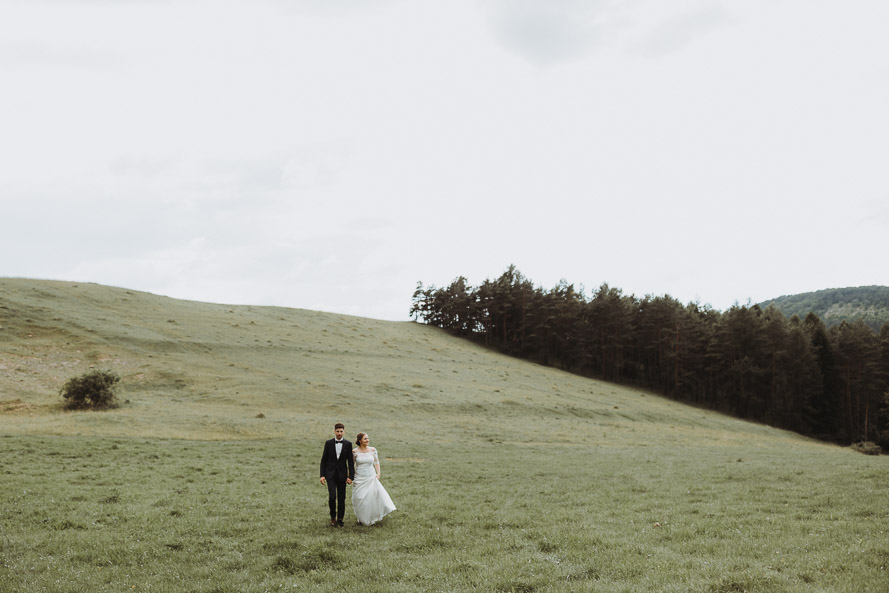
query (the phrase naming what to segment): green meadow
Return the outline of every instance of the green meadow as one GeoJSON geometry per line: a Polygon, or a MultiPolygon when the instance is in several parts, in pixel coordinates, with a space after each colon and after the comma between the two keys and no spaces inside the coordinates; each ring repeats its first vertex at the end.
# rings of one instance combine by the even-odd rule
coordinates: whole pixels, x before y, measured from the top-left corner
{"type": "Polygon", "coordinates": [[[505,357],[428,327],[292,309],[186,302],[128,290],[87,284],[0,279],[0,582],[1,592],[191,592],[342,591],[649,592],[885,592],[889,586],[889,461],[673,402],[642,391],[577,376],[505,357]],[[348,513],[342,530],[327,527],[327,492],[317,479],[321,448],[337,420],[346,423],[348,437],[367,431],[382,457],[382,479],[399,509],[375,527],[360,527],[348,513]],[[92,368],[110,369],[120,374],[120,408],[104,412],[63,412],[58,391],[65,380],[92,368]]]}

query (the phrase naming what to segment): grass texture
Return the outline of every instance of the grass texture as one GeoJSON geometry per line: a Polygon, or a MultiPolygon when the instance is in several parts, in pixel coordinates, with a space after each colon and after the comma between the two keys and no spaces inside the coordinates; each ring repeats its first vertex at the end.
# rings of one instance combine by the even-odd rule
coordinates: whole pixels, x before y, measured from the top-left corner
{"type": "Polygon", "coordinates": [[[668,401],[654,395],[506,358],[427,327],[298,310],[191,303],[109,287],[5,279],[0,288],[0,592],[189,592],[202,593],[288,591],[701,592],[876,592],[889,590],[889,465],[886,460],[668,401]],[[348,436],[366,430],[382,454],[383,481],[399,509],[379,525],[359,527],[349,513],[343,530],[327,527],[327,492],[317,481],[321,448],[336,421],[346,422],[348,436]],[[106,412],[64,412],[57,391],[65,380],[92,367],[111,368],[121,375],[121,408],[106,412]]]}

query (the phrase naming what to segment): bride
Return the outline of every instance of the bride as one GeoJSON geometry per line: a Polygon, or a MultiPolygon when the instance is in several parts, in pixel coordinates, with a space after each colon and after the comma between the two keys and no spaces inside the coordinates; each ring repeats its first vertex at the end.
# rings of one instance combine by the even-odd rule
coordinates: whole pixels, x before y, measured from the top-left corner
{"type": "Polygon", "coordinates": [[[355,477],[352,483],[352,493],[351,498],[355,515],[359,523],[365,525],[372,525],[396,509],[389,495],[380,482],[380,464],[376,449],[369,446],[369,436],[365,433],[359,433],[356,438],[357,448],[353,449],[353,455],[355,463],[355,477]]]}

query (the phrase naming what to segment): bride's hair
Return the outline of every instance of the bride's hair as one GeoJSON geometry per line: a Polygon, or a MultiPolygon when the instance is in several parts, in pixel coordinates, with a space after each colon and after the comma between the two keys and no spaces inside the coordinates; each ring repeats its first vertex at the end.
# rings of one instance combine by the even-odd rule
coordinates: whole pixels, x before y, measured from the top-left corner
{"type": "Polygon", "coordinates": [[[361,432],[357,434],[356,440],[356,442],[360,448],[361,445],[361,441],[364,436],[366,436],[366,433],[361,432]]]}

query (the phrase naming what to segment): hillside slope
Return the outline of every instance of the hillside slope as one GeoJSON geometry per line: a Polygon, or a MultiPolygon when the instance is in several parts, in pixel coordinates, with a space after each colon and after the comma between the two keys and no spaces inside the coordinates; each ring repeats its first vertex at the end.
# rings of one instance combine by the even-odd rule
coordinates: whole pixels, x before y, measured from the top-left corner
{"type": "Polygon", "coordinates": [[[200,439],[325,438],[335,421],[345,421],[349,432],[385,430],[387,435],[421,435],[428,444],[481,440],[516,444],[551,441],[574,435],[622,446],[706,442],[708,447],[767,438],[817,446],[795,435],[686,406],[633,389],[584,378],[500,355],[431,327],[408,322],[390,322],[296,309],[198,303],[92,284],[0,278],[0,434],[76,434],[200,439]],[[64,412],[57,392],[66,379],[93,368],[108,368],[121,375],[121,409],[105,412],[64,412]]]}
{"type": "Polygon", "coordinates": [[[827,326],[838,325],[844,321],[853,322],[859,320],[863,321],[876,331],[879,331],[883,324],[889,322],[889,286],[865,286],[863,287],[838,288],[778,297],[759,304],[763,308],[772,305],[779,309],[787,318],[796,315],[803,319],[811,312],[815,313],[827,326]]]}

